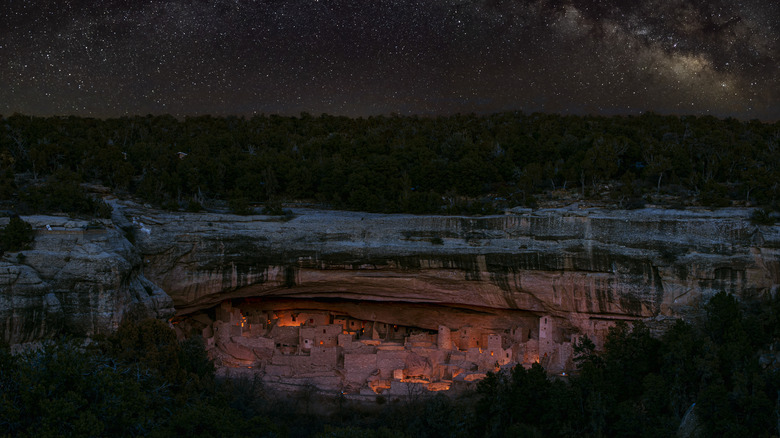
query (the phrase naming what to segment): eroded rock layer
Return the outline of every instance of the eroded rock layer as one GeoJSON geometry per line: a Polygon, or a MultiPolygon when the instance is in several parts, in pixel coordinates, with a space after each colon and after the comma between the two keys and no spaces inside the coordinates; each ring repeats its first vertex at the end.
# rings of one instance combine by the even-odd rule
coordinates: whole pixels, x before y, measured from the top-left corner
{"type": "Polygon", "coordinates": [[[724,289],[744,299],[776,292],[780,281],[780,227],[751,225],[748,210],[687,211],[652,209],[621,211],[571,208],[528,211],[518,210],[487,217],[389,215],[296,209],[287,217],[162,212],[121,201],[113,201],[114,215],[94,230],[88,224],[63,218],[25,217],[37,230],[33,249],[17,253],[7,253],[0,264],[2,337],[13,344],[65,332],[88,334],[111,330],[131,311],[160,317],[171,312],[171,301],[179,317],[221,305],[224,300],[248,298],[298,299],[431,305],[426,312],[416,312],[415,327],[432,328],[439,324],[432,308],[485,309],[554,317],[559,325],[578,333],[593,334],[605,320],[694,316],[709,296],[724,289]]]}
{"type": "Polygon", "coordinates": [[[111,221],[90,222],[55,216],[29,216],[22,218],[36,229],[33,245],[30,249],[18,252],[5,253],[0,261],[0,340],[12,344],[31,342],[66,334],[77,336],[90,336],[101,333],[111,333],[129,314],[138,317],[170,318],[174,312],[171,299],[166,293],[143,275],[140,255],[126,238],[123,232],[115,228],[111,221]]]}
{"type": "Polygon", "coordinates": [[[499,309],[515,309],[557,317],[588,333],[596,320],[691,316],[697,312],[701,302],[723,289],[745,299],[777,290],[780,279],[780,227],[754,226],[747,219],[749,211],[727,210],[694,212],[670,210],[611,211],[568,209],[517,211],[502,215],[482,218],[370,214],[299,209],[286,218],[208,214],[167,214],[126,206],[125,216],[135,219],[136,246],[144,256],[145,274],[170,295],[180,315],[217,305],[225,299],[246,297],[327,298],[385,302],[427,303],[499,309]]]}

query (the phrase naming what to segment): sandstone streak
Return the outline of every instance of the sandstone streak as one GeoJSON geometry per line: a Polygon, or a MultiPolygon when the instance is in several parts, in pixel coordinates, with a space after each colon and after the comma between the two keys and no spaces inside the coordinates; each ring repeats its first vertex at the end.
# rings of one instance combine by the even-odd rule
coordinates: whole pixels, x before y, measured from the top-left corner
{"type": "MultiPolygon", "coordinates": [[[[127,316],[168,318],[174,314],[171,298],[143,275],[140,255],[125,237],[110,221],[90,225],[87,221],[74,220],[57,216],[30,216],[22,218],[36,229],[34,245],[31,249],[16,253],[5,253],[0,263],[0,340],[13,344],[37,341],[62,335],[89,336],[112,332],[127,316]]],[[[1,218],[0,226],[6,225],[1,218]]]]}
{"type": "Polygon", "coordinates": [[[465,217],[390,215],[299,209],[291,220],[262,216],[241,217],[213,214],[168,214],[129,207],[126,214],[146,217],[146,223],[153,223],[151,235],[136,233],[136,245],[146,260],[144,273],[172,297],[179,315],[215,305],[227,298],[248,297],[342,298],[356,300],[449,304],[532,311],[572,320],[604,316],[647,318],[659,315],[682,317],[696,312],[700,303],[721,289],[746,298],[775,291],[780,280],[778,254],[780,239],[779,227],[754,226],[747,220],[749,210],[687,211],[652,209],[629,211],[562,209],[510,212],[505,215],[475,218],[465,217]]]}
{"type": "MultiPolygon", "coordinates": [[[[780,282],[780,227],[751,225],[747,210],[687,211],[652,209],[625,211],[582,209],[515,210],[504,215],[477,217],[390,215],[296,209],[292,218],[201,213],[168,213],[144,208],[129,202],[115,201],[115,214],[102,230],[87,230],[86,223],[63,218],[27,217],[38,230],[33,250],[24,251],[25,260],[20,263],[14,254],[5,254],[0,268],[2,337],[13,344],[68,331],[84,335],[112,330],[132,309],[161,317],[171,311],[169,295],[179,316],[215,306],[229,298],[259,297],[309,299],[335,298],[357,301],[419,303],[497,311],[516,310],[557,317],[576,331],[588,333],[596,320],[695,316],[702,302],[721,289],[745,299],[776,291],[780,282]],[[122,227],[135,237],[133,245],[126,239],[122,227]],[[48,223],[55,231],[45,232],[48,223]]],[[[434,326],[422,320],[416,326],[434,326]]]]}

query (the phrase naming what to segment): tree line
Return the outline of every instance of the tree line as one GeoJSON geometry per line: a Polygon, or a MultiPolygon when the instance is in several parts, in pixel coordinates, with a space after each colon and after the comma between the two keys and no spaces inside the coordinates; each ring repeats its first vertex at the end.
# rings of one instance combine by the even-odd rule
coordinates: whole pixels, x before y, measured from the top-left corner
{"type": "Polygon", "coordinates": [[[575,189],[583,199],[606,199],[622,207],[640,206],[650,194],[673,194],[687,205],[724,206],[737,202],[777,209],[780,177],[780,123],[687,116],[665,116],[651,113],[627,117],[573,116],[533,113],[509,112],[490,115],[460,115],[433,117],[395,116],[352,118],[323,115],[231,117],[192,116],[179,120],[169,115],[104,119],[72,117],[34,117],[17,114],[0,118],[0,199],[11,200],[14,208],[32,211],[63,211],[91,215],[108,214],[104,208],[83,193],[83,183],[99,184],[119,195],[129,195],[164,208],[197,210],[213,201],[227,202],[237,212],[250,212],[254,203],[266,205],[270,212],[278,212],[281,202],[310,201],[334,208],[379,212],[437,213],[491,213],[507,207],[537,205],[540,194],[561,189],[575,189]]]}

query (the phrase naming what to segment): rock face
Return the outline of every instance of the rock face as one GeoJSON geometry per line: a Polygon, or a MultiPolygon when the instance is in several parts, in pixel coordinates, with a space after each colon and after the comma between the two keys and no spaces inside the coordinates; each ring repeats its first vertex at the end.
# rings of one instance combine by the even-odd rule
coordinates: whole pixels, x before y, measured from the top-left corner
{"type": "Polygon", "coordinates": [[[504,365],[541,363],[550,372],[570,372],[573,348],[579,336],[588,335],[600,347],[610,326],[621,320],[647,319],[658,329],[664,321],[698,316],[703,302],[720,290],[748,299],[777,291],[780,277],[780,228],[751,225],[746,211],[671,211],[667,210],[613,211],[566,209],[509,212],[505,215],[479,218],[370,214],[299,209],[286,218],[208,214],[167,214],[126,206],[125,211],[134,222],[136,246],[144,256],[144,273],[173,298],[180,334],[203,334],[212,357],[226,369],[256,373],[268,384],[291,388],[313,384],[322,389],[358,394],[405,394],[413,384],[432,390],[465,387],[504,365]]]}
{"type": "MultiPolygon", "coordinates": [[[[373,214],[299,209],[288,218],[207,214],[168,214],[126,206],[125,215],[135,218],[136,246],[144,256],[144,273],[171,296],[179,315],[214,306],[228,298],[263,297],[310,299],[339,299],[393,303],[426,303],[471,308],[527,311],[564,320],[582,332],[592,332],[598,320],[693,316],[711,295],[723,289],[745,299],[777,291],[780,280],[780,227],[751,225],[745,210],[689,211],[650,209],[630,211],[581,210],[577,208],[511,212],[505,215],[480,218],[373,214]]],[[[440,321],[419,321],[418,326],[435,329],[440,321]]]]}
{"type": "Polygon", "coordinates": [[[170,297],[142,274],[140,256],[121,231],[115,228],[111,221],[89,222],[53,216],[29,216],[21,218],[30,223],[36,231],[33,248],[16,253],[6,253],[0,261],[0,340],[13,344],[35,341],[67,333],[78,336],[90,336],[101,333],[111,333],[129,313],[137,317],[171,317],[174,311],[170,297]]]}
{"type": "Polygon", "coordinates": [[[53,217],[25,217],[37,230],[34,247],[18,260],[15,253],[6,254],[0,264],[0,335],[11,344],[64,333],[93,334],[112,330],[130,311],[157,317],[171,314],[171,300],[179,317],[217,306],[226,299],[258,298],[317,301],[341,300],[353,307],[353,315],[370,308],[360,303],[418,305],[401,316],[401,324],[435,330],[443,323],[453,330],[473,323],[465,315],[481,312],[499,329],[509,327],[513,314],[554,317],[558,325],[573,333],[597,333],[608,320],[695,316],[706,298],[723,289],[745,299],[777,291],[780,280],[780,226],[752,226],[745,210],[687,211],[653,209],[622,211],[571,208],[529,211],[522,210],[481,218],[374,214],[296,209],[291,217],[250,216],[204,213],[167,213],[116,200],[114,217],[93,231],[83,222],[53,217]],[[450,314],[435,309],[458,309],[463,319],[446,321],[450,314]]]}

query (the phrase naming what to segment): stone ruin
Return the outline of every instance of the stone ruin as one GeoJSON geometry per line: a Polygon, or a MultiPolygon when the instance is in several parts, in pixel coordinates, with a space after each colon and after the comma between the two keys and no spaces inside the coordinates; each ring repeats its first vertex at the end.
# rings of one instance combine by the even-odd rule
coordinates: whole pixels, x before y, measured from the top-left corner
{"type": "MultiPolygon", "coordinates": [[[[469,325],[451,327],[441,324],[437,330],[394,324],[385,321],[360,319],[332,310],[264,306],[263,302],[243,301],[236,303],[227,300],[209,312],[200,312],[180,320],[175,326],[180,335],[202,334],[209,354],[221,372],[226,374],[258,376],[269,386],[293,390],[310,384],[323,391],[339,391],[345,394],[404,396],[413,390],[438,391],[471,387],[489,372],[517,365],[528,367],[538,362],[553,374],[563,374],[572,370],[573,346],[579,335],[561,326],[560,318],[544,315],[520,318],[518,325],[502,330],[492,330],[469,325]]],[[[612,323],[596,322],[590,337],[597,341],[612,323]]]]}

